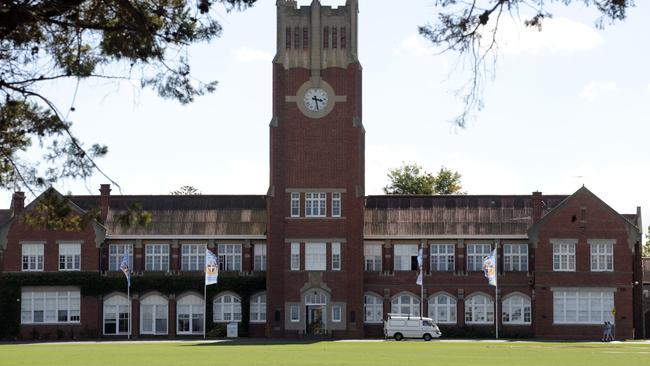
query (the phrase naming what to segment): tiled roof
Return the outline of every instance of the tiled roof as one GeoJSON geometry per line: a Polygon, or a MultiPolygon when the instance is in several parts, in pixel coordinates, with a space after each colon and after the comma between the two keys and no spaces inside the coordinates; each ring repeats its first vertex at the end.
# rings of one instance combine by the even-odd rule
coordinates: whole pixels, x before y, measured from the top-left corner
{"type": "Polygon", "coordinates": [[[6,222],[10,217],[11,219],[11,210],[7,209],[4,210],[0,209],[0,225],[1,225],[6,222]]]}

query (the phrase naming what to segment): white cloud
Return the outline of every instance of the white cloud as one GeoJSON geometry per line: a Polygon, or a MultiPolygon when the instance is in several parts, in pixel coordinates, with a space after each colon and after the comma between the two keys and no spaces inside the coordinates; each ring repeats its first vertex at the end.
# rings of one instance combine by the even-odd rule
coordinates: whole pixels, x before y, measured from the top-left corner
{"type": "Polygon", "coordinates": [[[243,46],[234,51],[234,56],[236,60],[242,62],[251,63],[259,61],[271,61],[273,57],[271,53],[260,50],[253,49],[245,46],[243,46]]]}
{"type": "Polygon", "coordinates": [[[534,27],[526,27],[522,22],[528,18],[524,15],[521,19],[509,18],[504,18],[500,21],[498,41],[499,51],[505,54],[529,54],[536,55],[546,52],[555,53],[563,51],[592,49],[600,45],[604,41],[598,31],[591,26],[560,17],[543,20],[543,27],[541,31],[534,27]]]}
{"type": "Polygon", "coordinates": [[[614,94],[619,92],[620,90],[615,82],[591,82],[585,85],[581,91],[578,95],[580,98],[591,102],[603,95],[610,94],[614,94]]]}
{"type": "Polygon", "coordinates": [[[394,51],[397,55],[418,56],[430,55],[433,53],[431,48],[427,44],[423,38],[417,34],[412,34],[400,42],[394,51]]]}

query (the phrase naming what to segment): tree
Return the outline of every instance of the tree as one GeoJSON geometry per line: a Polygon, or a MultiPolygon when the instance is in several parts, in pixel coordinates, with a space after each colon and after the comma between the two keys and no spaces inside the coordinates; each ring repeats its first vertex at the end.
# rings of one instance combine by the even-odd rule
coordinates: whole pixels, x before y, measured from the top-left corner
{"type": "Polygon", "coordinates": [[[461,176],[458,172],[454,172],[442,167],[437,176],[422,169],[422,167],[414,163],[403,163],[402,167],[390,169],[388,173],[390,184],[382,188],[386,194],[403,194],[407,195],[412,194],[432,195],[433,194],[462,194],[461,190],[462,188],[460,180],[461,176]]]}
{"type": "Polygon", "coordinates": [[[475,0],[466,1],[450,0],[436,0],[434,5],[440,9],[437,23],[419,26],[419,33],[444,53],[449,51],[458,53],[465,62],[471,76],[459,91],[464,104],[463,111],[453,120],[458,127],[465,127],[467,120],[483,108],[483,89],[485,80],[489,76],[493,77],[497,58],[499,25],[504,17],[508,16],[520,20],[520,10],[532,10],[536,13],[527,19],[523,19],[523,24],[528,27],[532,27],[542,31],[544,21],[553,16],[547,9],[557,3],[568,5],[583,5],[595,7],[601,14],[595,25],[602,28],[604,24],[625,20],[628,8],[634,7],[634,0],[475,0]]]}
{"type": "Polygon", "coordinates": [[[648,226],[648,231],[646,237],[646,242],[644,246],[643,244],[642,251],[642,256],[645,257],[650,257],[650,226],[648,226]]]}
{"type": "Polygon", "coordinates": [[[193,186],[189,185],[185,185],[187,186],[182,186],[177,190],[171,191],[170,194],[175,195],[200,195],[202,194],[198,189],[193,186]]]}
{"type": "Polygon", "coordinates": [[[163,98],[172,99],[184,104],[192,102],[195,97],[215,91],[216,81],[201,82],[192,77],[187,52],[189,46],[195,43],[209,41],[220,35],[222,29],[216,18],[215,4],[223,5],[227,10],[241,10],[253,5],[257,0],[32,0],[11,0],[0,3],[0,188],[25,188],[32,192],[63,178],[87,178],[97,171],[105,175],[94,161],[108,152],[107,147],[97,144],[87,146],[71,133],[72,120],[67,117],[76,107],[63,108],[54,104],[42,91],[45,84],[56,80],[72,78],[81,81],[92,77],[118,81],[139,80],[142,86],[152,88],[163,98]],[[24,156],[35,145],[40,146],[43,165],[24,156]]]}

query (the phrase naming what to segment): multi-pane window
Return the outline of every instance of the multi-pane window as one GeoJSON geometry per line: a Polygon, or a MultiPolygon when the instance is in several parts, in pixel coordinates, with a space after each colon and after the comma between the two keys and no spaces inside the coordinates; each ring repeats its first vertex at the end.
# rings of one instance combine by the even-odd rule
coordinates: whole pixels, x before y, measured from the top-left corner
{"type": "Polygon", "coordinates": [[[323,48],[325,49],[329,48],[329,26],[328,28],[327,26],[323,28],[323,48]]]}
{"type": "Polygon", "coordinates": [[[364,323],[379,323],[383,322],[383,299],[379,296],[372,294],[368,293],[364,295],[364,323]]]}
{"type": "Polygon", "coordinates": [[[169,265],[169,244],[145,244],[145,271],[168,271],[169,265]]]}
{"type": "Polygon", "coordinates": [[[365,271],[373,271],[378,272],[382,270],[382,244],[364,244],[364,267],[365,271]]]}
{"type": "Polygon", "coordinates": [[[420,301],[418,297],[408,294],[403,294],[394,297],[391,302],[391,313],[403,314],[413,316],[420,316],[420,301]]]}
{"type": "Polygon", "coordinates": [[[294,49],[298,50],[300,47],[301,34],[300,33],[300,28],[296,26],[294,29],[294,49]]]}
{"type": "Polygon", "coordinates": [[[337,46],[338,40],[337,27],[332,27],[331,32],[332,44],[332,48],[335,49],[336,49],[338,45],[337,46]]]}
{"type": "Polygon", "coordinates": [[[553,311],[555,324],[603,324],[605,321],[614,322],[614,318],[612,314],[614,307],[614,290],[597,290],[586,288],[581,289],[557,289],[553,291],[553,311]]]}
{"type": "Polygon", "coordinates": [[[300,243],[291,243],[291,247],[290,268],[293,271],[299,271],[300,269],[301,262],[300,249],[300,243]]]}
{"type": "Polygon", "coordinates": [[[300,193],[296,192],[292,192],[291,195],[291,207],[290,216],[293,217],[299,217],[300,215],[300,193]]]}
{"type": "Polygon", "coordinates": [[[285,36],[285,43],[286,49],[291,49],[292,38],[291,37],[291,29],[290,27],[286,27],[285,36]]]}
{"type": "Polygon", "coordinates": [[[447,272],[454,271],[455,257],[455,246],[452,244],[432,244],[430,247],[430,267],[432,272],[435,271],[447,272]]]}
{"type": "Polygon", "coordinates": [[[203,332],[204,303],[201,297],[194,295],[187,295],[179,299],[177,305],[177,334],[199,334],[203,332]]]}
{"type": "Polygon", "coordinates": [[[341,322],[341,318],[342,310],[340,305],[332,305],[332,322],[341,322]]]}
{"type": "Polygon", "coordinates": [[[491,244],[467,244],[467,271],[483,271],[483,259],[490,254],[491,250],[491,244]]]}
{"type": "Polygon", "coordinates": [[[418,246],[417,244],[395,244],[394,247],[394,271],[406,271],[417,270],[418,268],[417,264],[418,246]]]}
{"type": "Polygon", "coordinates": [[[241,271],[242,248],[241,244],[218,244],[219,269],[222,271],[241,271]]]}
{"type": "Polygon", "coordinates": [[[140,333],[143,334],[162,335],[167,334],[168,314],[168,300],[159,295],[150,295],[141,300],[140,309],[140,333]]]}
{"type": "Polygon", "coordinates": [[[502,322],[505,324],[531,324],[531,302],[529,298],[519,295],[511,295],[502,302],[502,322]]]}
{"type": "Polygon", "coordinates": [[[309,41],[309,34],[308,29],[307,27],[303,27],[303,49],[308,49],[309,41]]]}
{"type": "Polygon", "coordinates": [[[104,300],[103,307],[104,326],[103,331],[105,335],[112,335],[129,334],[129,299],[124,295],[120,294],[116,294],[104,300]]]}
{"type": "Polygon", "coordinates": [[[80,322],[80,291],[76,290],[72,291],[63,291],[50,290],[46,291],[22,291],[20,303],[21,305],[21,324],[48,323],[76,323],[80,322]]]}
{"type": "Polygon", "coordinates": [[[456,299],[446,294],[439,294],[428,299],[428,315],[432,318],[435,323],[445,323],[449,324],[457,322],[457,317],[456,313],[457,305],[456,299]]]}
{"type": "Polygon", "coordinates": [[[22,271],[43,271],[44,255],[44,244],[22,244],[22,271]]]}
{"type": "Polygon", "coordinates": [[[591,271],[613,271],[613,252],[614,240],[587,240],[590,246],[591,258],[591,271]]]}
{"type": "Polygon", "coordinates": [[[305,193],[305,217],[326,217],[326,193],[305,193]]]}
{"type": "Polygon", "coordinates": [[[181,247],[181,271],[203,271],[205,264],[205,256],[206,244],[183,244],[181,247]]]}
{"type": "Polygon", "coordinates": [[[305,243],[305,270],[312,271],[326,271],[326,243],[305,243]]]}
{"type": "Polygon", "coordinates": [[[504,258],[504,271],[513,271],[511,272],[519,271],[524,272],[528,271],[528,244],[504,244],[503,248],[504,258]]]}
{"type": "Polygon", "coordinates": [[[267,265],[267,248],[266,244],[255,244],[253,248],[254,260],[253,267],[254,271],[266,271],[267,265]]]}
{"type": "Polygon", "coordinates": [[[479,324],[494,323],[494,303],[492,299],[484,295],[479,294],[469,297],[465,302],[465,322],[469,324],[479,324]]]}
{"type": "Polygon", "coordinates": [[[341,215],[341,193],[335,193],[337,192],[333,193],[332,194],[332,214],[331,212],[332,217],[340,217],[341,215]]]}
{"type": "Polygon", "coordinates": [[[130,244],[109,244],[109,271],[120,271],[120,265],[123,259],[124,254],[126,249],[127,252],[128,250],[129,268],[133,271],[133,246],[130,244]]]}
{"type": "Polygon", "coordinates": [[[346,27],[341,27],[340,32],[340,47],[341,49],[345,49],[347,45],[346,42],[347,41],[346,36],[346,27]]]}
{"type": "Polygon", "coordinates": [[[262,293],[252,296],[250,302],[250,322],[255,323],[262,323],[266,322],[266,293],[262,293]]]}
{"type": "Polygon", "coordinates": [[[337,271],[341,270],[341,243],[337,242],[333,242],[332,244],[331,242],[331,268],[333,271],[337,271]]]}
{"type": "Polygon", "coordinates": [[[237,296],[233,294],[226,294],[217,296],[213,302],[213,322],[240,322],[242,317],[241,314],[241,299],[237,296]]]}
{"type": "Polygon", "coordinates": [[[59,243],[59,271],[80,271],[81,243],[59,243]]]}
{"type": "Polygon", "coordinates": [[[557,241],[552,243],[553,247],[553,271],[576,271],[576,242],[563,240],[564,241],[557,241]]]}
{"type": "Polygon", "coordinates": [[[289,313],[290,321],[293,322],[299,322],[300,320],[300,316],[299,307],[296,305],[291,305],[289,308],[289,313]]]}

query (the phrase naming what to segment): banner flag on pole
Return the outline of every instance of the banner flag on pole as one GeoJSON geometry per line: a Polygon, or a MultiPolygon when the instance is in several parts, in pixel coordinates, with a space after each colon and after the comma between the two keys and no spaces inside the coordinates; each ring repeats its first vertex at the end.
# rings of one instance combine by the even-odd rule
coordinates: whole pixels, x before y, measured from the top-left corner
{"type": "Polygon", "coordinates": [[[416,280],[416,284],[421,286],[423,283],[422,271],[419,271],[419,273],[416,280]]]}
{"type": "Polygon", "coordinates": [[[217,256],[213,252],[206,248],[205,257],[205,286],[218,283],[219,265],[219,260],[217,256]]]}
{"type": "Polygon", "coordinates": [[[418,275],[416,280],[416,284],[422,286],[423,284],[423,250],[421,247],[418,252],[417,258],[418,266],[418,275]]]}
{"type": "Polygon", "coordinates": [[[127,281],[128,287],[130,287],[130,277],[129,258],[129,247],[125,248],[122,260],[120,264],[120,270],[125,274],[127,281]]]}
{"type": "Polygon", "coordinates": [[[484,257],[483,262],[483,268],[485,277],[487,278],[491,286],[497,286],[496,271],[496,248],[488,256],[484,257]]]}

